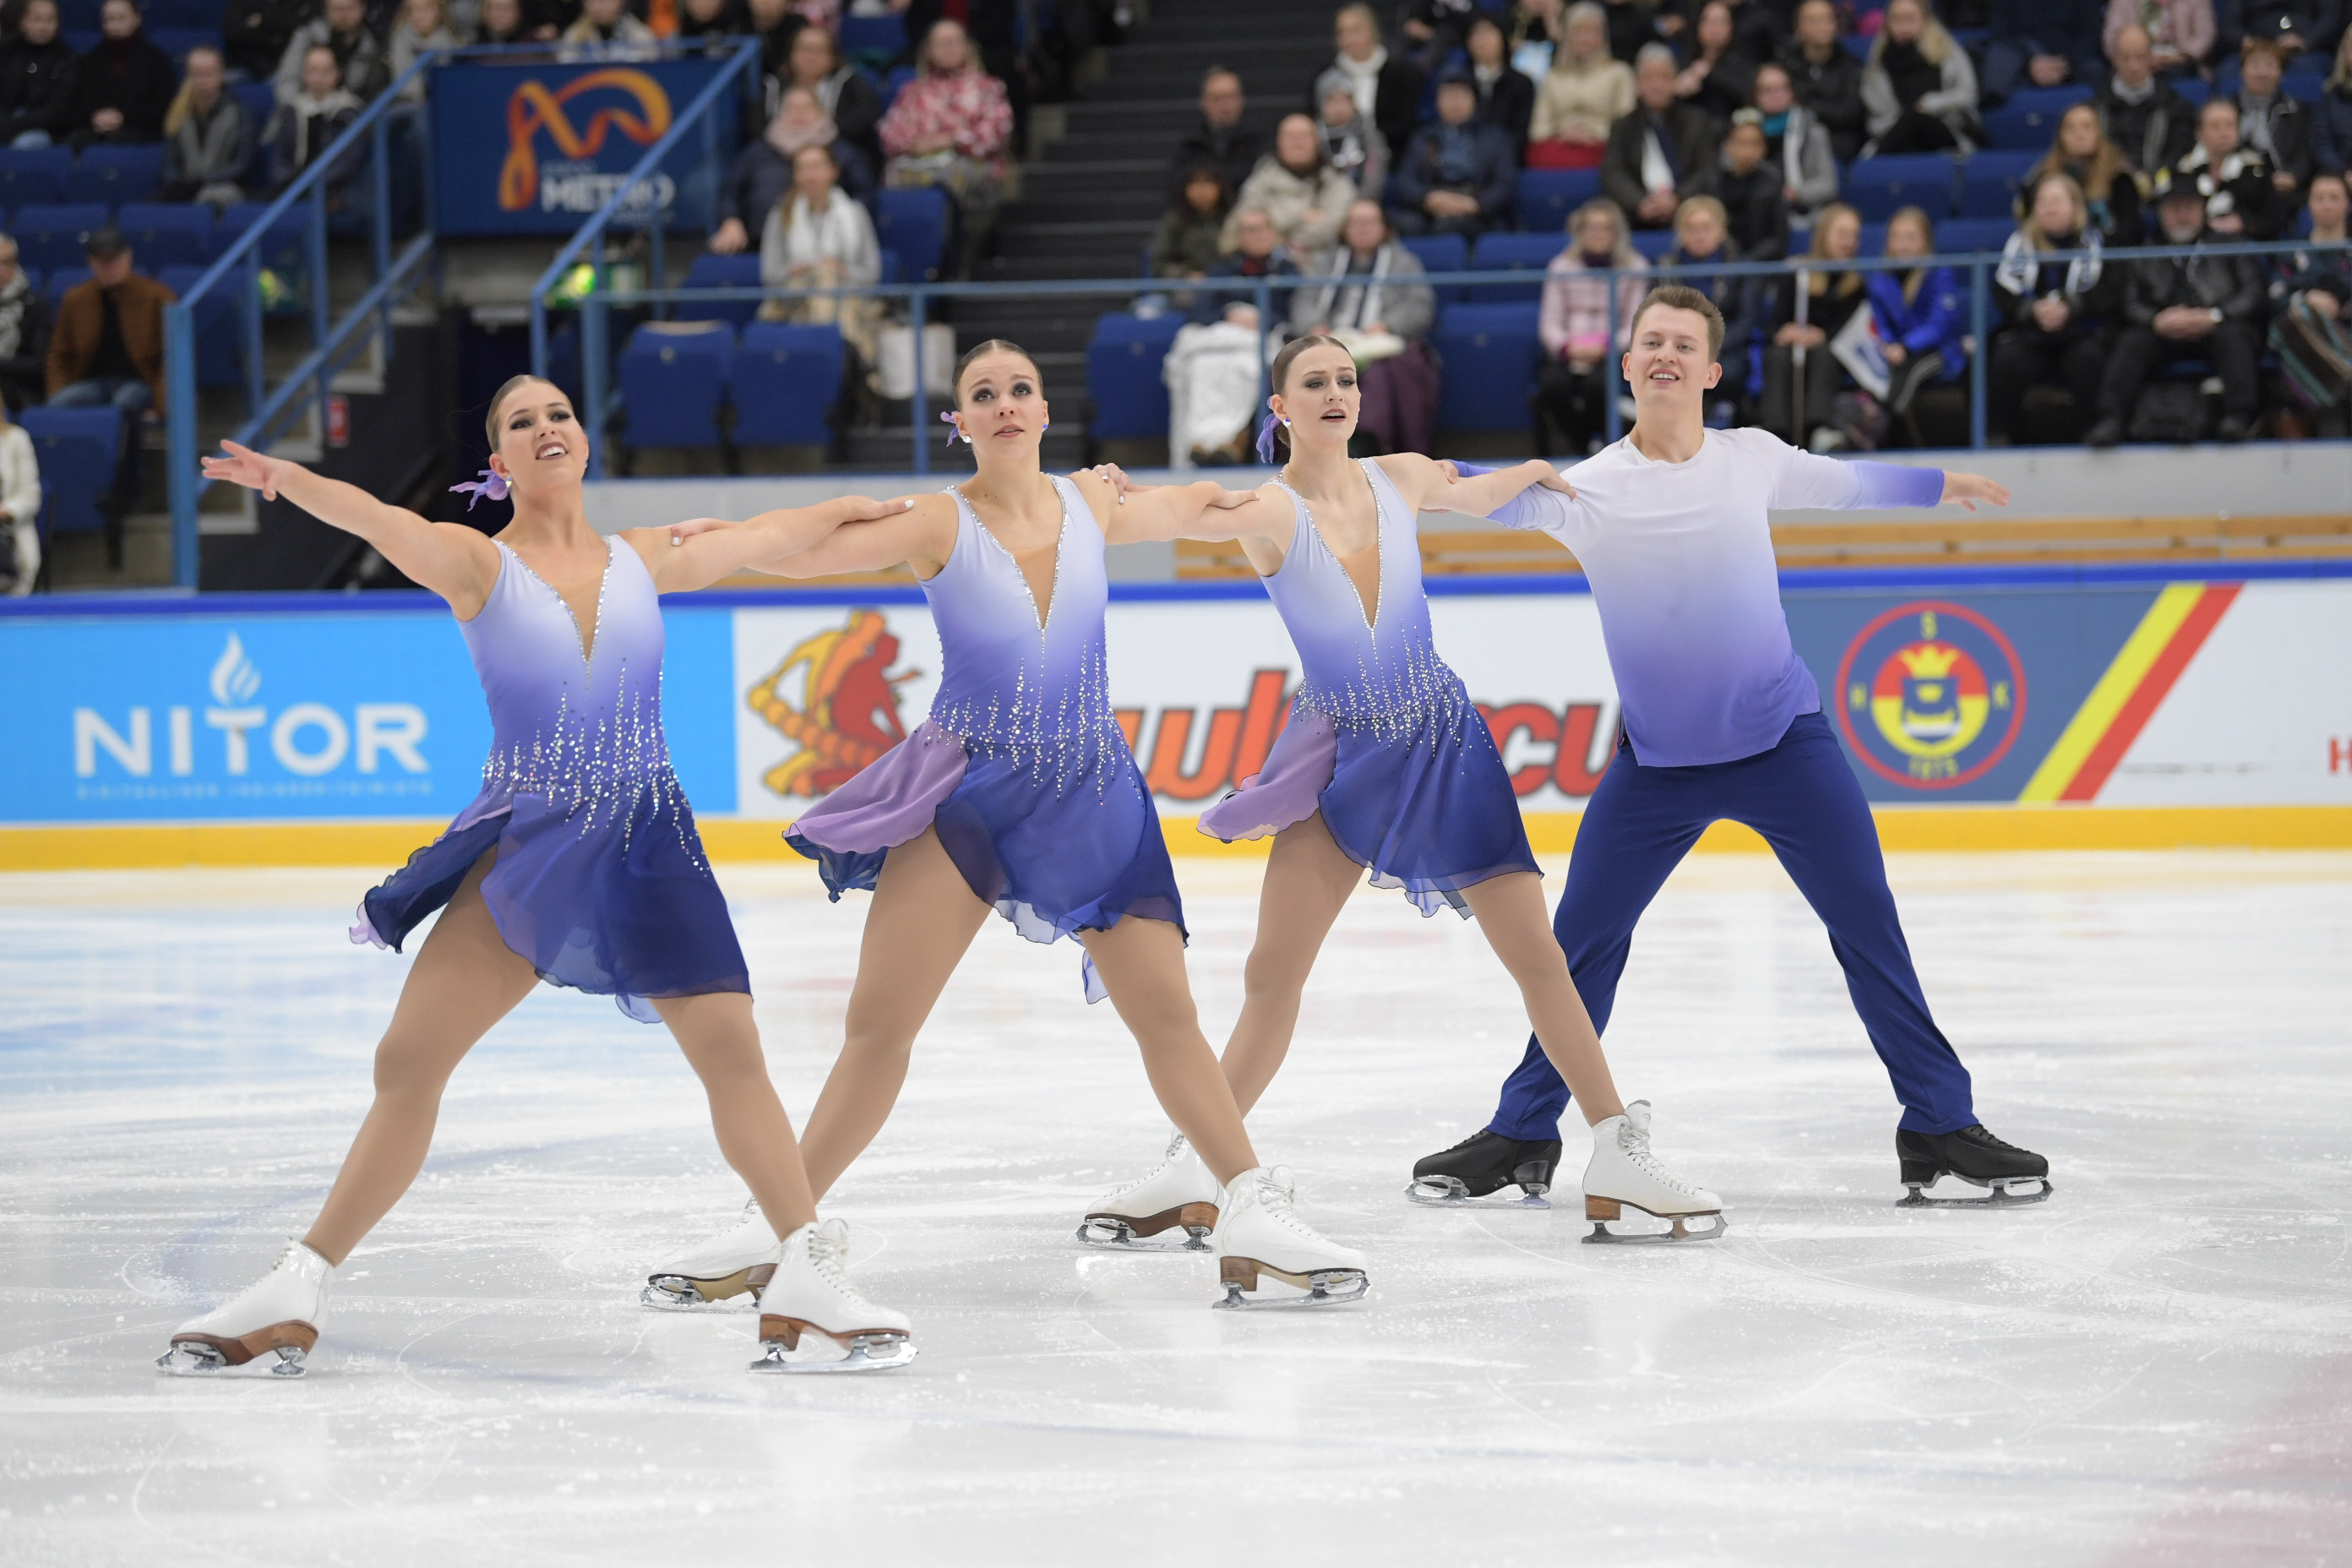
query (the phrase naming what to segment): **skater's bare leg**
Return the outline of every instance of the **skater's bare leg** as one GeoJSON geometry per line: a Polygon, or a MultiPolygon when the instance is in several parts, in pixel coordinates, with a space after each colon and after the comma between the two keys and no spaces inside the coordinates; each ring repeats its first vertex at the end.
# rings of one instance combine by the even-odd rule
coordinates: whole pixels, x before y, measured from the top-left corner
{"type": "Polygon", "coordinates": [[[374,1100],[323,1208],[303,1242],[337,1266],[411,1186],[428,1152],[444,1089],[455,1068],[477,1041],[530,993],[538,981],[534,967],[505,945],[478,889],[495,858],[495,850],[478,860],[426,937],[405,982],[392,1022],[380,1041],[374,1063],[374,1100]]]}
{"type": "Polygon", "coordinates": [[[670,1029],[704,1087],[709,1103],[713,1127],[722,1155],[751,1191],[780,1239],[816,1219],[814,1200],[789,1118],[771,1081],[752,1016],[751,996],[741,993],[719,993],[653,1001],[653,1005],[670,1029]]]}
{"type": "Polygon", "coordinates": [[[1116,1009],[1139,1043],[1149,1079],[1162,1107],[1221,1184],[1258,1164],[1233,1093],[1199,1025],[1184,965],[1182,937],[1177,927],[1168,921],[1129,916],[1108,930],[1083,932],[1081,937],[1116,1009]]]}
{"type": "Polygon", "coordinates": [[[951,974],[991,910],[974,893],[929,828],[919,838],[890,850],[879,878],[863,933],[859,966],[847,1011],[845,1046],[807,1121],[803,1153],[810,1192],[819,1200],[882,1128],[903,1085],[913,1041],[951,974]]]}
{"type": "Polygon", "coordinates": [[[1602,1047],[1575,986],[1544,904],[1539,877],[1529,871],[1493,877],[1462,890],[1486,940],[1521,990],[1526,1011],[1547,1056],[1568,1084],[1576,1103],[1590,1124],[1624,1113],[1602,1047]]]}
{"type": "Polygon", "coordinates": [[[1294,1037],[1304,985],[1332,925],[1362,875],[1362,868],[1339,849],[1318,813],[1281,831],[1275,838],[1263,884],[1255,939],[1245,966],[1245,1000],[1222,1058],[1223,1069],[1239,1110],[1246,1117],[1279,1070],[1294,1037]]]}

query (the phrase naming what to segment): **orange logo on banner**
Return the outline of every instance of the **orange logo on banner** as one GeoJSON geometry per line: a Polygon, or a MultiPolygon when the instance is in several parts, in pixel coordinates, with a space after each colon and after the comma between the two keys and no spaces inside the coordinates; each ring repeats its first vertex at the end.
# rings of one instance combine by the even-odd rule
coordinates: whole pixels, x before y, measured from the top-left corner
{"type": "Polygon", "coordinates": [[[846,626],[811,637],[791,649],[778,668],[746,694],[751,708],[801,749],[763,776],[764,784],[780,796],[812,796],[835,789],[906,737],[896,689],[916,673],[889,674],[888,668],[898,657],[901,646],[878,612],[859,609],[850,616],[846,626]],[[802,704],[796,708],[776,689],[793,669],[806,666],[802,704]]]}
{"type": "Polygon", "coordinates": [[[669,129],[672,110],[666,92],[655,79],[641,70],[614,68],[588,72],[553,91],[536,79],[523,81],[511,95],[508,108],[509,146],[499,179],[499,200],[502,211],[519,211],[530,206],[538,195],[538,162],[534,147],[535,135],[543,129],[562,156],[575,160],[593,157],[602,150],[610,131],[615,128],[637,146],[649,146],[669,129]],[[577,97],[604,88],[627,93],[635,102],[635,111],[624,105],[597,109],[582,131],[575,131],[562,106],[577,97]]]}

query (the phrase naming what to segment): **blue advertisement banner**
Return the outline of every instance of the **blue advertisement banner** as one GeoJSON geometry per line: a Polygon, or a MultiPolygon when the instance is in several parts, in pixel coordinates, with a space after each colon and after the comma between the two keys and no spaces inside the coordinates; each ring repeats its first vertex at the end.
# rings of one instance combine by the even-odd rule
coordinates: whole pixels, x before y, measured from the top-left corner
{"type": "MultiPolygon", "coordinates": [[[[618,57],[521,64],[462,61],[433,68],[429,86],[436,230],[445,235],[570,234],[595,212],[649,147],[669,130],[677,114],[720,71],[723,62],[701,58],[661,59],[618,57]]],[[[710,135],[687,134],[619,215],[625,225],[645,226],[658,210],[667,226],[698,229],[710,226],[719,181],[733,151],[732,115],[720,115],[710,135]]]]}
{"type": "MultiPolygon", "coordinates": [[[[39,677],[19,681],[6,701],[9,744],[0,750],[0,821],[57,823],[452,817],[476,795],[491,736],[486,705],[461,635],[445,610],[0,618],[0,661],[39,677]]],[[[734,807],[730,616],[724,608],[667,611],[667,723],[677,771],[698,808],[725,813],[734,807]]]]}

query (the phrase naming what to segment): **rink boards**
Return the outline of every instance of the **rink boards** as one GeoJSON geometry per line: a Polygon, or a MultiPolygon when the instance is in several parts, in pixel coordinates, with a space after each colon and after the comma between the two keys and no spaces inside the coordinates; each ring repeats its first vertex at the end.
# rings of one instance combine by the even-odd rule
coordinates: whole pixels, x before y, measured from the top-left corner
{"type": "MultiPolygon", "coordinates": [[[[1892,846],[1931,847],[2192,844],[2352,845],[2352,568],[2318,564],[2191,577],[2140,569],[1790,574],[1783,584],[1790,626],[1892,846]]],[[[488,722],[465,647],[440,602],[422,594],[52,599],[0,610],[0,655],[10,673],[0,766],[0,866],[382,859],[413,847],[474,796],[488,722]]],[[[771,596],[707,595],[668,602],[665,713],[677,768],[717,854],[785,854],[774,831],[920,722],[940,677],[938,639],[919,592],[871,589],[771,596]]],[[[1221,850],[1185,822],[1258,769],[1282,722],[1299,671],[1282,623],[1254,584],[1115,585],[1108,622],[1113,702],[1179,849],[1221,850]]],[[[1613,750],[1618,707],[1598,616],[1580,577],[1433,581],[1436,642],[1492,725],[1538,848],[1562,848],[1613,750]]]]}

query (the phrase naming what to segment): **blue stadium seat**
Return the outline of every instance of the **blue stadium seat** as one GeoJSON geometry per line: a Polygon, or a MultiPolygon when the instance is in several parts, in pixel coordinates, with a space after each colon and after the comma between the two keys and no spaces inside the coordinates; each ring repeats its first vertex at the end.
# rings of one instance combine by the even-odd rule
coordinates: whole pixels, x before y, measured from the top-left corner
{"type": "MultiPolygon", "coordinates": [[[[194,330],[197,385],[208,388],[244,385],[235,283],[228,280],[196,302],[194,330]]],[[[158,280],[184,300],[205,269],[194,264],[165,267],[157,270],[158,280]]]]}
{"type": "Polygon", "coordinates": [[[733,439],[740,445],[827,445],[833,436],[827,422],[841,386],[845,347],[835,326],[755,323],[745,330],[731,363],[731,394],[736,414],[733,439]]]}
{"type": "Polygon", "coordinates": [[[0,149],[0,206],[13,209],[26,205],[56,203],[64,200],[74,161],[71,150],[63,146],[37,149],[0,149]]]}
{"type": "Polygon", "coordinates": [[[881,97],[886,114],[904,88],[915,79],[917,72],[912,66],[901,66],[890,71],[885,82],[881,97]]]}
{"type": "Polygon", "coordinates": [[[1534,303],[1456,305],[1442,313],[1432,340],[1444,367],[1437,417],[1440,429],[1467,431],[1527,431],[1532,423],[1528,404],[1540,362],[1537,307],[1534,303]]]}
{"type": "Polygon", "coordinates": [[[59,0],[58,7],[60,29],[69,31],[96,31],[100,28],[102,0],[59,0]]]}
{"type": "MultiPolygon", "coordinates": [[[[1402,238],[1400,242],[1420,263],[1425,272],[1437,273],[1467,270],[1467,247],[1461,236],[1454,233],[1402,238]]],[[[1459,285],[1433,285],[1433,292],[1439,306],[1454,302],[1462,297],[1459,285]]]]}
{"type": "Polygon", "coordinates": [[[895,285],[902,281],[903,273],[898,252],[893,248],[884,246],[880,250],[879,283],[895,285]]]}
{"type": "Polygon", "coordinates": [[[228,89],[245,110],[254,132],[255,153],[247,173],[257,176],[247,182],[248,189],[266,182],[258,175],[268,158],[261,141],[277,105],[271,82],[265,81],[231,83],[228,89]]]}
{"type": "Polygon", "coordinates": [[[920,279],[936,278],[944,251],[949,220],[948,199],[944,192],[933,186],[883,190],[877,194],[875,220],[878,243],[898,251],[911,271],[920,279]]]}
{"type": "MultiPolygon", "coordinates": [[[[706,253],[696,258],[689,267],[683,284],[687,288],[758,288],[760,284],[760,257],[754,251],[732,256],[706,253]]],[[[760,305],[757,300],[682,302],[676,311],[680,321],[724,321],[741,328],[754,319],[760,305]]]]}
{"type": "Polygon", "coordinates": [[[2000,251],[2016,226],[2014,219],[2006,214],[1998,216],[1965,217],[1950,220],[1936,227],[1936,244],[1937,251],[1945,254],[1997,253],[2000,251]]]}
{"type": "Polygon", "coordinates": [[[845,57],[868,57],[886,61],[904,51],[907,41],[903,16],[896,13],[875,16],[842,16],[837,35],[838,47],[845,57]]]}
{"type": "Polygon", "coordinates": [[[1517,196],[1517,212],[1524,229],[1558,235],[1564,232],[1568,217],[1585,202],[1602,194],[1599,170],[1530,170],[1521,173],[1517,196]]]}
{"type": "Polygon", "coordinates": [[[628,446],[638,447],[720,445],[718,414],[727,388],[727,375],[735,343],[733,330],[723,322],[650,323],[635,330],[618,359],[618,379],[625,410],[628,446]]]}
{"type": "Polygon", "coordinates": [[[2053,141],[2059,121],[2066,109],[2093,96],[2089,86],[2067,85],[2052,88],[2024,87],[2014,91],[1999,108],[1986,112],[1982,119],[1990,147],[2045,152],[2053,141]]]}
{"type": "Polygon", "coordinates": [[[2171,85],[2193,106],[2201,109],[2211,94],[2210,86],[2200,78],[2189,74],[2175,79],[2171,85]]]}
{"type": "Polygon", "coordinates": [[[180,27],[151,27],[147,29],[149,37],[177,65],[183,65],[187,55],[196,47],[219,44],[220,37],[218,26],[180,27]]]}
{"type": "Polygon", "coordinates": [[[72,195],[79,201],[102,201],[110,206],[147,200],[161,184],[164,150],[160,143],[92,146],[80,153],[72,179],[72,195]]]}
{"type": "Polygon", "coordinates": [[[155,30],[198,30],[217,38],[224,8],[216,0],[149,0],[142,13],[145,24],[152,36],[155,30]]]}
{"type": "Polygon", "coordinates": [[[1950,216],[1957,165],[1952,156],[1936,153],[1861,160],[1847,167],[1843,196],[1866,219],[1885,219],[1905,205],[1919,205],[1934,219],[1950,216]]]}
{"type": "MultiPolygon", "coordinates": [[[[264,266],[278,268],[301,267],[306,241],[306,216],[299,205],[279,218],[262,243],[264,266]]],[[[267,209],[266,204],[249,202],[232,205],[220,210],[212,233],[207,259],[215,260],[226,253],[260,217],[267,209]]]]}
{"type": "Polygon", "coordinates": [[[25,206],[15,213],[13,236],[18,242],[20,256],[26,263],[46,269],[83,264],[86,255],[81,236],[109,221],[109,209],[101,204],[39,204],[25,206]]]}
{"type": "Polygon", "coordinates": [[[92,274],[85,265],[57,268],[47,274],[44,286],[44,296],[54,318],[67,293],[89,279],[92,274]]]}
{"type": "Polygon", "coordinates": [[[1561,233],[1489,233],[1481,237],[1472,264],[1475,271],[1536,273],[1524,281],[1491,287],[1480,285],[1465,289],[1468,303],[1487,306],[1538,300],[1541,293],[1541,274],[1567,246],[1561,233]]]}
{"type": "Polygon", "coordinates": [[[115,408],[61,408],[28,406],[17,418],[34,444],[42,486],[41,531],[46,534],[104,531],[107,525],[106,509],[115,482],[124,419],[115,408]]]}
{"type": "Polygon", "coordinates": [[[1638,230],[1630,237],[1633,248],[1648,261],[1655,263],[1674,247],[1675,237],[1671,229],[1638,230]]]}
{"type": "Polygon", "coordinates": [[[143,269],[160,274],[163,268],[193,266],[207,259],[215,222],[212,209],[202,205],[130,203],[120,208],[115,222],[132,249],[136,263],[143,269]]]}
{"type": "MultiPolygon", "coordinates": [[[[1883,257],[1889,223],[1883,221],[1863,223],[1858,237],[1857,255],[1864,258],[1883,257]]],[[[1768,278],[1760,280],[1769,285],[1774,281],[1768,278]]]]}
{"type": "Polygon", "coordinates": [[[1958,216],[1971,219],[2003,217],[2012,214],[2021,183],[2043,154],[2021,151],[1977,153],[1964,166],[1958,206],[1958,216]]]}
{"type": "Polygon", "coordinates": [[[1098,317],[1087,351],[1087,378],[1094,408],[1089,432],[1095,439],[1148,439],[1166,437],[1170,429],[1170,404],[1161,371],[1165,356],[1187,318],[1171,311],[1148,320],[1119,312],[1098,317]]]}
{"type": "Polygon", "coordinates": [[[1841,43],[1856,60],[1866,63],[1873,40],[1870,37],[1858,34],[1846,34],[1841,37],[1841,43]]]}

